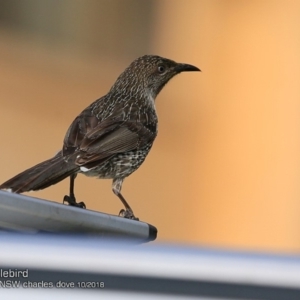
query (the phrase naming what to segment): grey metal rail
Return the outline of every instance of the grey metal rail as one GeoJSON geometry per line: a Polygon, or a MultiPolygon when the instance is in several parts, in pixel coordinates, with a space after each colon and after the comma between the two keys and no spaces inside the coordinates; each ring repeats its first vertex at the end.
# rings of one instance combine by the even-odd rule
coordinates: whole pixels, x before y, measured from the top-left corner
{"type": "Polygon", "coordinates": [[[157,235],[157,229],[153,226],[143,222],[121,218],[121,217],[65,205],[49,201],[4,191],[0,191],[0,229],[5,230],[10,230],[24,232],[40,232],[88,234],[98,235],[111,238],[117,237],[133,239],[137,242],[145,242],[155,240],[157,235]]]}

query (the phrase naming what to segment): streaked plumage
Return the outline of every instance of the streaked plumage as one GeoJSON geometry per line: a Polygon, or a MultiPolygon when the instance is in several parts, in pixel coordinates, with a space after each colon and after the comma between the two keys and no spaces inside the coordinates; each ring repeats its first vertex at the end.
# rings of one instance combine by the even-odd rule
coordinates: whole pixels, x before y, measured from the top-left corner
{"type": "Polygon", "coordinates": [[[77,203],[74,194],[74,181],[78,172],[92,177],[113,179],[113,191],[120,199],[126,208],[119,213],[124,217],[136,219],[129,205],[121,194],[122,181],[137,169],[142,164],[151,148],[157,134],[157,117],[154,100],[166,83],[174,76],[183,71],[200,71],[196,67],[185,64],[179,64],[171,60],[151,55],[145,55],[135,60],[118,78],[108,93],[94,102],[79,114],[72,123],[65,136],[62,150],[55,156],[17,175],[1,185],[0,189],[10,189],[14,192],[21,193],[26,191],[43,189],[60,181],[70,176],[71,180],[69,196],[65,196],[64,200],[71,205],[85,207],[84,203],[77,203]]]}

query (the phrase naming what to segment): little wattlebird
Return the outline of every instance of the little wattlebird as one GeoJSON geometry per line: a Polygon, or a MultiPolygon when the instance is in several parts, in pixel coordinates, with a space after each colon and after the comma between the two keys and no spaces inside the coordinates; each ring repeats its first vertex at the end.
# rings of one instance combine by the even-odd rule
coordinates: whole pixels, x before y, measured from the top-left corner
{"type": "Polygon", "coordinates": [[[196,67],[188,64],[178,63],[168,59],[152,55],[145,55],[133,61],[118,78],[107,94],[94,102],[80,113],[71,124],[65,136],[62,149],[55,156],[24,171],[0,185],[0,189],[4,189],[18,193],[43,189],[59,182],[67,177],[70,177],[70,186],[69,195],[62,200],[70,205],[85,208],[85,203],[76,201],[74,190],[74,182],[78,172],[89,176],[106,179],[113,179],[112,188],[114,194],[118,196],[125,208],[120,211],[120,216],[131,219],[136,219],[131,208],[121,193],[122,184],[124,179],[140,167],[150,150],[157,135],[157,125],[158,121],[155,106],[155,98],[170,79],[181,72],[190,71],[201,71],[196,67]]]}

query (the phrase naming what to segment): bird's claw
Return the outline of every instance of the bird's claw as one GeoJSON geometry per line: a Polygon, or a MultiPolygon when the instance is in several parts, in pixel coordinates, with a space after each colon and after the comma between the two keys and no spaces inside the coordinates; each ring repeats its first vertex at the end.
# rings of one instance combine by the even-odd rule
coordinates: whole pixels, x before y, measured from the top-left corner
{"type": "Polygon", "coordinates": [[[139,221],[139,218],[136,218],[134,215],[132,210],[125,209],[127,210],[121,209],[119,213],[119,216],[124,218],[134,220],[139,221]]]}
{"type": "Polygon", "coordinates": [[[65,194],[63,201],[63,203],[67,202],[68,204],[68,205],[76,207],[83,208],[84,208],[85,210],[86,206],[84,202],[78,202],[77,204],[75,197],[70,196],[66,195],[65,194]]]}

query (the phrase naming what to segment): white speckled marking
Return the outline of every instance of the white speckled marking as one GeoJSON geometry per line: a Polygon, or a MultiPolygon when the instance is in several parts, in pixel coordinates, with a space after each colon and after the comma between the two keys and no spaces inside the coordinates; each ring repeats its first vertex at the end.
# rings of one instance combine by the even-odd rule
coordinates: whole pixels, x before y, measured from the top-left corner
{"type": "Polygon", "coordinates": [[[81,168],[80,166],[80,170],[83,172],[88,172],[90,169],[87,168],[82,166],[81,168]]]}

